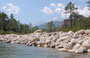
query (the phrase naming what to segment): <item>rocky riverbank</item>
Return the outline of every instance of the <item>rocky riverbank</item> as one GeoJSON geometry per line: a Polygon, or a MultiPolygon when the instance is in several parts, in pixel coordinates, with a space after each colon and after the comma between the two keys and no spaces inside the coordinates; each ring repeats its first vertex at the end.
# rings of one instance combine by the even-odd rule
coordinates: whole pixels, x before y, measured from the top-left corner
{"type": "Polygon", "coordinates": [[[0,41],[3,41],[7,43],[16,44],[24,44],[28,46],[32,46],[45,47],[58,49],[60,51],[70,52],[77,53],[84,53],[85,52],[90,53],[90,30],[82,30],[75,32],[75,33],[71,31],[67,32],[53,32],[49,33],[40,31],[42,30],[38,30],[33,33],[31,34],[22,35],[10,34],[4,35],[0,35],[0,41]]]}

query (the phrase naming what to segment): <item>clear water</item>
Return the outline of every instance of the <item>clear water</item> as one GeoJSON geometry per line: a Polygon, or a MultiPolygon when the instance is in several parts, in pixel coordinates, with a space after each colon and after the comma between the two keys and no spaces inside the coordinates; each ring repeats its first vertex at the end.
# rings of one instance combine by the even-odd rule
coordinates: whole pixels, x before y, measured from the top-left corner
{"type": "Polygon", "coordinates": [[[84,54],[76,54],[70,53],[62,52],[52,49],[47,48],[43,48],[31,47],[23,45],[12,44],[8,44],[3,42],[0,42],[0,58],[90,58],[90,55],[84,54]]]}

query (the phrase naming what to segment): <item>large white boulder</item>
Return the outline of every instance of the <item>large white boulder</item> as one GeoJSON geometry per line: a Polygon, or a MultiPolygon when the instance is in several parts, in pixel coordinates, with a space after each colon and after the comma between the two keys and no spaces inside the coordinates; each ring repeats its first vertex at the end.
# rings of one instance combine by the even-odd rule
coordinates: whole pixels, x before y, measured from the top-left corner
{"type": "Polygon", "coordinates": [[[33,33],[41,33],[43,31],[41,30],[37,30],[33,33]]]}
{"type": "Polygon", "coordinates": [[[64,33],[64,32],[60,34],[60,37],[71,36],[74,34],[72,31],[68,31],[70,32],[64,33]]]}
{"type": "Polygon", "coordinates": [[[56,44],[55,46],[55,43],[51,43],[50,48],[55,48],[56,44]]]}
{"type": "Polygon", "coordinates": [[[90,49],[88,49],[87,52],[90,53],[90,49]]]}
{"type": "Polygon", "coordinates": [[[58,50],[63,52],[67,52],[67,49],[63,48],[59,49],[58,50]]]}
{"type": "Polygon", "coordinates": [[[80,48],[75,50],[74,52],[77,53],[82,53],[87,51],[87,49],[86,48],[81,46],[80,48]]]}
{"type": "Polygon", "coordinates": [[[83,45],[81,44],[85,41],[83,40],[79,40],[77,43],[81,45],[83,45]]]}
{"type": "Polygon", "coordinates": [[[63,48],[63,45],[59,45],[54,47],[57,49],[62,48],[63,48]]]}
{"type": "Polygon", "coordinates": [[[47,43],[45,44],[52,43],[50,42],[52,41],[47,39],[45,43],[47,43]]]}
{"type": "Polygon", "coordinates": [[[90,37],[89,39],[83,42],[83,46],[84,46],[89,49],[90,49],[90,37]]]}
{"type": "Polygon", "coordinates": [[[85,34],[89,35],[90,34],[90,30],[85,30],[85,34]]]}
{"type": "Polygon", "coordinates": [[[80,30],[76,32],[75,32],[73,36],[74,38],[78,38],[80,34],[83,35],[81,34],[85,34],[85,30],[80,30]]]}
{"type": "Polygon", "coordinates": [[[76,46],[75,44],[72,50],[74,51],[72,52],[74,52],[80,48],[82,46],[80,44],[76,44],[76,46]]]}
{"type": "Polygon", "coordinates": [[[71,38],[70,36],[63,36],[65,37],[60,37],[60,40],[58,41],[62,41],[67,40],[71,38]]]}
{"type": "Polygon", "coordinates": [[[73,38],[72,37],[71,42],[76,43],[77,43],[77,40],[73,38]]]}
{"type": "Polygon", "coordinates": [[[64,45],[65,50],[66,49],[72,49],[75,44],[74,42],[70,42],[64,45]]]}
{"type": "Polygon", "coordinates": [[[38,38],[34,38],[30,41],[33,42],[41,40],[38,38]]]}

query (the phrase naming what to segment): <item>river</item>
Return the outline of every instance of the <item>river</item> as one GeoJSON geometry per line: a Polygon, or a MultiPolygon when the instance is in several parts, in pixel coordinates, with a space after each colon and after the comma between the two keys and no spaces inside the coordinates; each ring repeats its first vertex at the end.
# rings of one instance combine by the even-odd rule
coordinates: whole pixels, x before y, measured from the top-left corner
{"type": "Polygon", "coordinates": [[[23,45],[12,44],[8,44],[3,42],[0,42],[0,58],[90,58],[90,55],[84,54],[77,54],[65,52],[61,52],[53,49],[47,48],[31,47],[23,45]]]}

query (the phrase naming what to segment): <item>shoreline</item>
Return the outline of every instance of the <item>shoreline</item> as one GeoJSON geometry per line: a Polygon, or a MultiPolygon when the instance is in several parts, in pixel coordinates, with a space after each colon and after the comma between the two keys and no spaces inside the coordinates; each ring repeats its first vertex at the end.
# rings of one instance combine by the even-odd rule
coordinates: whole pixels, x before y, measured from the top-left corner
{"type": "Polygon", "coordinates": [[[40,31],[42,30],[38,30],[34,32],[34,33],[22,35],[13,34],[1,35],[0,36],[0,41],[1,41],[12,44],[23,44],[29,46],[44,47],[49,48],[53,48],[60,51],[64,52],[79,53],[79,54],[82,53],[90,53],[90,30],[80,30],[76,32],[75,33],[71,31],[67,32],[53,32],[49,33],[40,31]]]}

